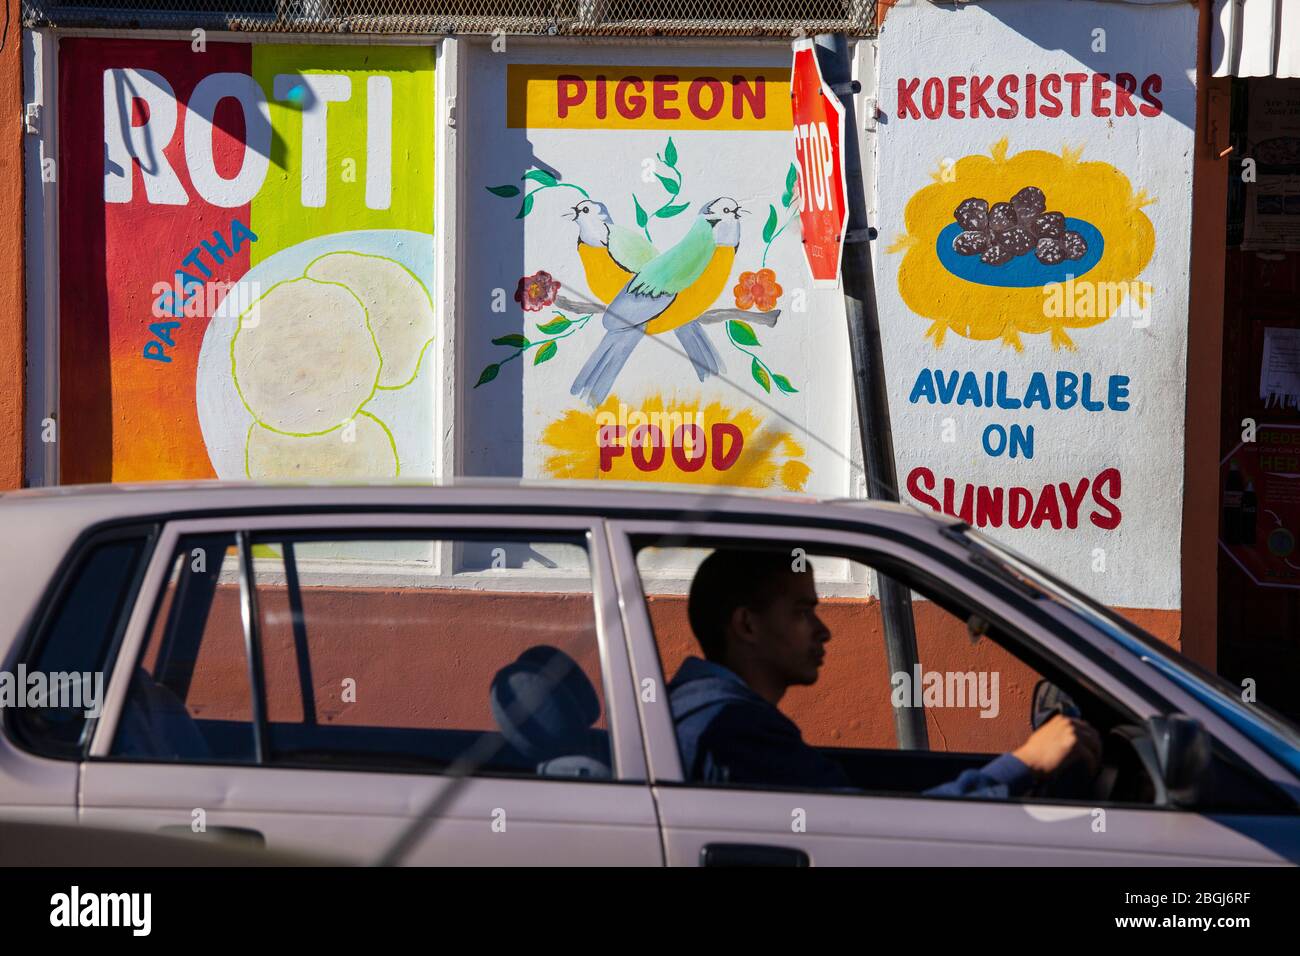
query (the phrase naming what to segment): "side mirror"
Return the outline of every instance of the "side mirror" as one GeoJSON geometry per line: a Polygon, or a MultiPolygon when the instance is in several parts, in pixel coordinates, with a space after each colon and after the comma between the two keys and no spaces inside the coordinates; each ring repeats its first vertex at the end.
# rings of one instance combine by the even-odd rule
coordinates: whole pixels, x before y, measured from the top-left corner
{"type": "Polygon", "coordinates": [[[1055,715],[1060,714],[1071,717],[1081,717],[1081,712],[1069,694],[1054,684],[1044,679],[1036,684],[1031,705],[1030,721],[1032,729],[1037,730],[1055,715]]]}
{"type": "Polygon", "coordinates": [[[1165,804],[1179,806],[1191,806],[1197,802],[1200,785],[1211,763],[1211,740],[1200,722],[1183,714],[1176,713],[1171,715],[1148,718],[1147,724],[1161,780],[1166,791],[1165,804]]]}

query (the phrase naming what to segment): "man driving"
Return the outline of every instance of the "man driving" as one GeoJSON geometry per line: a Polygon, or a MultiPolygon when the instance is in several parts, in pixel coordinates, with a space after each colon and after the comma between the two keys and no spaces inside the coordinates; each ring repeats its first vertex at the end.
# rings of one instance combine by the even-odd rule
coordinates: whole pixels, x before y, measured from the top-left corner
{"type": "MultiPolygon", "coordinates": [[[[719,549],[705,559],[695,574],[688,600],[688,617],[705,658],[688,657],[668,686],[669,700],[687,780],[811,788],[856,789],[841,766],[804,742],[800,730],[777,706],[789,687],[815,684],[832,634],[816,614],[818,600],[810,562],[803,571],[792,570],[791,558],[783,553],[719,549]]],[[[954,780],[926,791],[926,795],[1004,798],[1022,795],[1041,779],[1080,759],[1094,772],[1099,763],[1101,746],[1097,732],[1083,720],[1056,715],[1028,737],[1021,746],[978,769],[965,770],[954,780]]]]}

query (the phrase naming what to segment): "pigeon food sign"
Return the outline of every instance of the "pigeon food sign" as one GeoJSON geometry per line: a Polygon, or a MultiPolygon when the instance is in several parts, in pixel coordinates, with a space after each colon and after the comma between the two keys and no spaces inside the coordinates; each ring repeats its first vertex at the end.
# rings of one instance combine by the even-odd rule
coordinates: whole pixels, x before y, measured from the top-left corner
{"type": "Polygon", "coordinates": [[[815,288],[838,288],[844,236],[847,223],[847,185],[843,166],[845,114],[837,96],[823,80],[812,40],[800,40],[795,43],[791,87],[795,161],[802,200],[800,215],[804,252],[815,288]]]}
{"type": "MultiPolygon", "coordinates": [[[[474,318],[457,346],[464,378],[462,434],[469,436],[462,463],[466,473],[545,478],[715,485],[841,496],[852,490],[847,451],[832,438],[807,441],[810,424],[827,437],[850,434],[850,380],[837,360],[845,351],[841,325],[827,321],[843,309],[843,296],[809,286],[800,237],[800,176],[790,149],[792,121],[788,46],[720,44],[709,51],[587,43],[547,44],[547,63],[532,53],[482,56],[468,72],[476,98],[505,108],[470,112],[464,128],[469,156],[463,213],[473,225],[466,237],[464,282],[474,318]]],[[[819,195],[809,182],[802,194],[819,195]]]]}

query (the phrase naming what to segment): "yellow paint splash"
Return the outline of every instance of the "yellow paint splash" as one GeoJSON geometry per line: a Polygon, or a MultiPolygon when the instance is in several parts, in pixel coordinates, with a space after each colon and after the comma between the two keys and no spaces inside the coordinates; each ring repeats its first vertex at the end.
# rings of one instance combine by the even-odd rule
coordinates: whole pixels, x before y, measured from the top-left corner
{"type": "Polygon", "coordinates": [[[1155,245],[1154,226],[1141,209],[1157,201],[1143,189],[1136,189],[1123,172],[1106,162],[1082,160],[1084,146],[1063,145],[1059,155],[1034,149],[1011,154],[1009,140],[1005,137],[992,144],[988,155],[962,156],[948,171],[948,175],[916,192],[905,206],[905,233],[896,237],[885,252],[904,255],[898,269],[898,290],[910,310],[929,323],[925,335],[941,348],[949,332],[973,340],[994,341],[1021,352],[1021,335],[1048,335],[1053,350],[1077,348],[1066,330],[1094,326],[1109,320],[1130,294],[1141,307],[1151,303],[1151,286],[1137,280],[1152,258],[1155,245]],[[1047,287],[1000,287],[977,284],[954,275],[943,266],[936,253],[937,237],[953,220],[953,212],[964,199],[981,196],[991,203],[1005,200],[1027,184],[1046,191],[1048,208],[1091,223],[1104,235],[1104,252],[1094,267],[1075,279],[1118,294],[1105,300],[1111,307],[1086,314],[1052,315],[1045,307],[1047,287]]]}
{"type": "MultiPolygon", "coordinates": [[[[758,488],[776,487],[793,492],[803,492],[812,469],[802,460],[806,450],[789,432],[771,427],[752,409],[732,409],[717,401],[704,405],[701,400],[670,400],[654,395],[633,408],[623,405],[616,395],[610,395],[602,405],[592,411],[572,409],[546,426],[541,442],[552,452],[542,464],[546,474],[553,478],[568,479],[664,482],[758,488]],[[684,471],[674,460],[671,447],[666,449],[660,468],[648,471],[639,469],[629,451],[609,459],[609,470],[601,472],[599,432],[603,426],[623,424],[629,433],[645,421],[669,431],[678,423],[702,425],[709,444],[708,453],[700,470],[684,471]],[[713,424],[730,423],[740,430],[744,445],[735,463],[723,471],[713,466],[713,424]]],[[[695,458],[699,453],[688,439],[683,449],[686,458],[695,458]]]]}

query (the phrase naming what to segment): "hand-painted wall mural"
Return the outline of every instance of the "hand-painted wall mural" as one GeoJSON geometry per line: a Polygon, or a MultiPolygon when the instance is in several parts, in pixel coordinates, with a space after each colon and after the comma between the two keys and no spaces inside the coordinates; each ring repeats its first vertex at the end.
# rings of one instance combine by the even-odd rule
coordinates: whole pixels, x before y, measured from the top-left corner
{"type": "Polygon", "coordinates": [[[878,289],[900,488],[904,500],[957,516],[1016,547],[1112,605],[1178,608],[1191,173],[1195,100],[1195,12],[1116,5],[1102,30],[1090,4],[1066,4],[1045,20],[1039,3],[1008,0],[994,5],[899,7],[890,13],[891,34],[880,54],[878,289]],[[966,74],[952,68],[981,49],[980,64],[966,74]]]}
{"type": "Polygon", "coordinates": [[[463,373],[473,385],[465,400],[468,473],[716,484],[843,494],[849,492],[847,362],[840,297],[812,290],[799,248],[797,177],[792,163],[788,54],[776,47],[768,53],[720,53],[704,68],[684,50],[602,51],[602,63],[564,67],[500,55],[471,61],[471,150],[475,155],[467,200],[474,229],[467,264],[471,300],[465,312],[463,373]]]}
{"type": "Polygon", "coordinates": [[[433,473],[433,385],[428,354],[435,335],[433,227],[434,51],[431,47],[216,43],[70,38],[60,42],[60,210],[61,464],[63,481],[206,478],[391,477],[433,473]]]}

